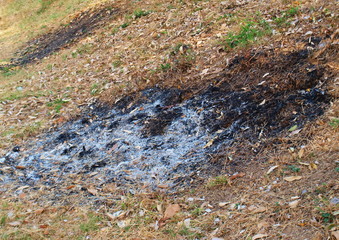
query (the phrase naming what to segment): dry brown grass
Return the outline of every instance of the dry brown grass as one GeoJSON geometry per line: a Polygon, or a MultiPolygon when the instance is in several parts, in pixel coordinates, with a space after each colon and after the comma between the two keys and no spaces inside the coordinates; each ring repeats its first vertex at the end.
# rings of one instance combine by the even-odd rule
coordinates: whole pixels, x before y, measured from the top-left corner
{"type": "MultiPolygon", "coordinates": [[[[137,196],[132,196],[120,191],[111,193],[117,197],[91,206],[80,206],[84,201],[95,202],[99,197],[84,193],[65,195],[55,202],[43,202],[44,195],[49,194],[48,190],[32,191],[26,188],[21,191],[2,193],[0,215],[1,239],[84,239],[89,236],[93,239],[188,239],[217,236],[227,239],[249,239],[257,234],[267,234],[266,239],[331,239],[331,230],[338,230],[338,221],[332,214],[338,210],[337,205],[332,205],[328,202],[338,193],[337,171],[339,158],[338,129],[329,124],[339,117],[337,99],[323,117],[305,127],[305,132],[286,141],[293,142],[276,149],[268,149],[262,153],[268,161],[252,163],[239,169],[247,175],[232,180],[231,185],[220,185],[216,187],[198,186],[191,191],[170,195],[159,193],[137,196]],[[169,203],[179,203],[182,210],[159,229],[155,225],[163,216],[165,210],[169,203]],[[300,181],[286,182],[282,178],[289,175],[299,175],[303,177],[300,181]],[[296,196],[301,200],[296,208],[291,208],[288,203],[296,196]],[[123,211],[123,215],[113,220],[106,214],[123,211]],[[310,140],[302,151],[299,143],[306,138],[310,140]],[[190,197],[205,197],[204,200],[186,201],[190,197]],[[191,219],[190,227],[184,227],[184,219],[191,219]],[[270,175],[266,174],[269,168],[279,165],[270,175]],[[299,172],[288,171],[288,166],[299,168],[299,172]],[[118,227],[117,222],[127,224],[125,228],[118,227]],[[294,152],[289,151],[290,145],[296,145],[294,152]],[[222,202],[230,202],[222,207],[218,205],[222,202]],[[74,201],[74,205],[64,204],[74,201]],[[209,214],[205,209],[212,209],[209,214]]],[[[116,1],[112,6],[123,9],[121,16],[89,37],[35,64],[22,68],[15,74],[8,76],[1,75],[0,140],[1,152],[31,136],[76,116],[80,111],[79,106],[85,106],[98,99],[113,103],[123,95],[157,84],[164,87],[176,87],[190,89],[194,93],[218,77],[232,57],[247,50],[224,51],[219,40],[230,31],[239,29],[238,23],[260,11],[267,17],[277,11],[290,8],[286,1],[276,1],[272,10],[272,2],[253,1],[239,8],[220,7],[220,1],[191,1],[184,3],[153,0],[139,5],[116,1]],[[193,67],[183,70],[174,67],[173,59],[169,58],[170,53],[179,43],[191,46],[195,56],[193,67]],[[133,11],[140,9],[154,11],[145,17],[133,18],[133,11]],[[58,111],[54,102],[59,99],[67,100],[58,111]],[[168,71],[161,71],[161,64],[168,64],[173,68],[168,71]],[[227,13],[235,13],[235,18],[218,18],[227,13]],[[84,47],[89,47],[90,51],[79,53],[84,47]],[[123,23],[129,23],[128,27],[122,28],[123,23]]],[[[310,29],[316,35],[333,34],[337,26],[331,13],[335,13],[337,7],[333,1],[304,1],[301,6],[305,11],[299,18],[303,28],[298,32],[299,27],[282,29],[280,34],[264,38],[257,48],[265,49],[279,47],[282,52],[298,48],[298,40],[310,29]],[[323,21],[317,25],[308,20],[301,20],[306,16],[323,21]],[[320,5],[330,10],[330,14],[320,10],[320,5]],[[318,11],[310,11],[312,6],[318,11]]],[[[332,82],[326,83],[333,96],[338,98],[337,65],[337,49],[335,45],[314,60],[326,66],[332,82]]],[[[13,52],[13,39],[3,38],[6,57],[13,52]]],[[[28,39],[20,38],[19,42],[28,39]]]]}

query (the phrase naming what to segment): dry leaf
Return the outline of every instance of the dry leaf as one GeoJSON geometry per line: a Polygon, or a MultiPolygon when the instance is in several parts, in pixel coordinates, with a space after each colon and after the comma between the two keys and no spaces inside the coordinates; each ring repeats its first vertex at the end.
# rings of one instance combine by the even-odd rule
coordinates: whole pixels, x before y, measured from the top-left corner
{"type": "Polygon", "coordinates": [[[162,205],[161,204],[157,204],[156,209],[157,207],[158,212],[162,213],[162,205]]]}
{"type": "Polygon", "coordinates": [[[298,153],[298,157],[301,158],[303,157],[305,149],[304,151],[304,148],[301,148],[298,153]]]}
{"type": "Polygon", "coordinates": [[[310,170],[315,169],[315,170],[319,167],[314,163],[310,163],[310,167],[309,165],[310,170]]]}
{"type": "Polygon", "coordinates": [[[176,213],[180,211],[180,209],[181,209],[179,204],[170,204],[166,209],[164,215],[164,219],[168,219],[173,217],[176,213]]]}
{"type": "Polygon", "coordinates": [[[117,224],[119,228],[124,228],[128,226],[130,224],[131,220],[130,219],[126,220],[118,221],[117,224]]]}
{"type": "Polygon", "coordinates": [[[272,225],[268,222],[266,221],[262,221],[257,224],[257,225],[259,229],[263,228],[267,228],[271,226],[272,225]]]}
{"type": "Polygon", "coordinates": [[[112,214],[110,213],[106,213],[106,216],[111,220],[121,219],[125,217],[126,216],[126,212],[118,211],[112,214]]]}
{"type": "Polygon", "coordinates": [[[22,170],[27,168],[24,166],[16,166],[16,169],[22,170]]]}
{"type": "Polygon", "coordinates": [[[20,226],[21,224],[21,222],[17,221],[12,222],[9,223],[7,224],[13,227],[20,226]]]}
{"type": "Polygon", "coordinates": [[[29,186],[25,185],[27,186],[22,186],[17,189],[17,191],[18,191],[29,188],[29,186]]]}
{"type": "Polygon", "coordinates": [[[279,165],[276,165],[272,167],[267,171],[267,175],[268,175],[276,169],[279,165]]]}
{"type": "Polygon", "coordinates": [[[290,182],[297,180],[299,180],[303,177],[299,176],[288,176],[290,177],[285,177],[284,180],[290,182]]]}
{"type": "Polygon", "coordinates": [[[35,210],[35,214],[41,214],[46,210],[42,208],[43,209],[39,209],[35,210]]]}
{"type": "Polygon", "coordinates": [[[260,206],[258,207],[251,212],[256,213],[261,213],[266,211],[268,209],[266,207],[260,206]]]}
{"type": "Polygon", "coordinates": [[[106,212],[106,216],[111,220],[115,220],[116,218],[113,214],[107,213],[106,212]]]}
{"type": "Polygon", "coordinates": [[[98,193],[98,191],[96,189],[92,188],[88,188],[87,191],[93,195],[97,195],[98,193]]]}
{"type": "Polygon", "coordinates": [[[317,233],[313,236],[311,240],[323,240],[324,239],[322,234],[318,232],[319,233],[317,233]]]}
{"type": "Polygon", "coordinates": [[[209,147],[213,144],[214,140],[215,139],[211,139],[203,148],[205,148],[209,147]]]}
{"type": "Polygon", "coordinates": [[[221,202],[217,205],[219,205],[219,207],[223,207],[230,203],[231,202],[221,202]]]}
{"type": "Polygon", "coordinates": [[[339,240],[339,230],[338,231],[334,231],[330,233],[336,238],[334,239],[339,240]]]}
{"type": "Polygon", "coordinates": [[[301,130],[302,129],[298,129],[293,131],[288,135],[292,136],[298,134],[301,130]]]}
{"type": "Polygon", "coordinates": [[[296,208],[298,205],[300,201],[301,200],[294,200],[296,201],[289,202],[290,209],[291,208],[296,208]]]}
{"type": "Polygon", "coordinates": [[[235,180],[233,179],[244,177],[246,174],[242,172],[239,173],[234,175],[233,174],[230,178],[230,180],[235,180]]]}
{"type": "Polygon", "coordinates": [[[257,234],[253,236],[252,239],[253,240],[264,238],[269,236],[266,234],[257,234]]]}

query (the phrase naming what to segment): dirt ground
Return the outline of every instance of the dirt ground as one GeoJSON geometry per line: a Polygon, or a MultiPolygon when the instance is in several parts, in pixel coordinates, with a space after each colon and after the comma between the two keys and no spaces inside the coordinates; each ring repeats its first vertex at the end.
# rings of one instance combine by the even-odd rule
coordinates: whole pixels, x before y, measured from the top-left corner
{"type": "MultiPolygon", "coordinates": [[[[338,218],[338,112],[338,30],[333,22],[336,17],[325,12],[318,13],[311,9],[317,7],[323,11],[323,6],[304,4],[300,11],[291,21],[303,21],[304,33],[299,32],[300,25],[282,28],[283,35],[271,36],[260,44],[232,49],[217,44],[202,50],[190,44],[174,44],[165,58],[153,64],[150,72],[137,38],[130,36],[142,27],[151,28],[152,20],[167,23],[174,20],[172,16],[148,3],[160,12],[132,11],[132,18],[122,17],[128,6],[123,4],[124,13],[120,11],[117,4],[110,7],[105,6],[79,14],[66,26],[29,42],[26,49],[19,51],[11,66],[2,66],[5,75],[21,66],[27,70],[34,68],[46,71],[29,80],[34,90],[53,85],[57,95],[28,96],[4,98],[1,106],[3,126],[15,126],[11,110],[20,117],[20,124],[25,124],[25,116],[19,116],[22,111],[32,116],[33,107],[38,105],[41,113],[33,116],[46,119],[46,127],[14,139],[14,134],[2,135],[4,142],[0,157],[1,197],[0,225],[3,239],[251,239],[339,239],[338,218]],[[109,68],[105,65],[113,40],[127,51],[138,51],[140,59],[120,56],[109,68]],[[315,19],[325,16],[320,22],[324,28],[308,20],[310,14],[315,19]],[[99,31],[112,26],[114,34],[106,36],[99,31]],[[97,79],[113,76],[109,83],[101,84],[97,79]],[[184,161],[174,167],[165,158],[184,161]],[[139,63],[141,68],[127,68],[127,59],[133,64],[139,63]],[[120,171],[111,168],[123,162],[120,171]],[[141,174],[134,178],[133,173],[142,169],[141,174]]],[[[223,16],[231,16],[233,9],[259,7],[254,3],[245,2],[223,6],[223,16]]],[[[260,9],[268,16],[280,16],[284,20],[285,13],[260,9]]],[[[184,6],[191,11],[200,11],[195,4],[184,6]]],[[[218,29],[210,23],[207,36],[218,29]]],[[[213,10],[219,3],[210,2],[205,5],[213,10]]],[[[160,53],[164,49],[153,47],[152,54],[160,53]]],[[[331,1],[325,9],[335,10],[331,1]]],[[[170,12],[177,2],[167,6],[170,12]]],[[[198,35],[197,42],[206,39],[198,35]]]]}

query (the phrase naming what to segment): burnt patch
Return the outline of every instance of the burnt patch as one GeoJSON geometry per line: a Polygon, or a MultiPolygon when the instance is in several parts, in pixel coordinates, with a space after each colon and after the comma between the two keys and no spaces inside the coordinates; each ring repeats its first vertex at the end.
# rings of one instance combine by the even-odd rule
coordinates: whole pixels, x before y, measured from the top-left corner
{"type": "Polygon", "coordinates": [[[57,143],[61,143],[66,142],[76,137],[78,135],[74,132],[64,132],[60,134],[56,137],[55,142],[57,143]]]}
{"type": "Polygon", "coordinates": [[[12,63],[11,66],[15,66],[24,65],[35,61],[41,59],[62,48],[88,35],[95,29],[104,24],[115,16],[119,11],[117,10],[111,10],[106,7],[98,9],[91,9],[87,11],[82,12],[77,16],[69,23],[61,27],[53,32],[48,33],[39,37],[38,38],[27,43],[25,48],[17,53],[18,57],[11,60],[12,63]]]}
{"type": "Polygon", "coordinates": [[[142,130],[143,136],[146,137],[160,135],[164,134],[165,130],[166,127],[171,124],[173,120],[174,120],[182,115],[182,113],[181,109],[177,108],[172,110],[162,111],[157,115],[153,118],[149,119],[144,122],[144,127],[142,130]]]}
{"type": "MultiPolygon", "coordinates": [[[[5,158],[0,158],[0,162],[6,165],[10,164],[9,159],[16,164],[25,167],[21,181],[33,182],[49,178],[49,184],[59,184],[67,179],[67,174],[82,173],[86,182],[94,185],[115,181],[119,186],[144,184],[153,187],[159,184],[167,184],[171,187],[189,185],[191,180],[199,173],[200,178],[211,174],[219,174],[224,168],[238,171],[250,161],[264,160],[260,153],[283,144],[295,147],[291,135],[291,127],[298,129],[297,137],[306,139],[298,142],[304,144],[310,136],[304,137],[303,129],[306,124],[323,114],[332,99],[326,90],[324,69],[320,66],[311,64],[308,59],[308,49],[284,54],[277,54],[273,52],[253,52],[234,59],[222,74],[206,87],[201,89],[198,93],[187,99],[182,96],[188,92],[177,89],[168,89],[152,88],[137,92],[123,98],[112,106],[92,105],[79,120],[74,120],[55,130],[45,134],[19,152],[10,151],[5,158]],[[58,178],[52,175],[56,172],[64,172],[66,177],[58,178]],[[233,156],[231,161],[226,157],[230,152],[233,156]],[[97,179],[91,175],[95,170],[97,179]]],[[[9,181],[16,177],[12,174],[3,178],[9,181]]]]}
{"type": "Polygon", "coordinates": [[[84,145],[78,155],[79,158],[82,158],[91,154],[93,151],[92,149],[86,149],[86,148],[84,145]]]}

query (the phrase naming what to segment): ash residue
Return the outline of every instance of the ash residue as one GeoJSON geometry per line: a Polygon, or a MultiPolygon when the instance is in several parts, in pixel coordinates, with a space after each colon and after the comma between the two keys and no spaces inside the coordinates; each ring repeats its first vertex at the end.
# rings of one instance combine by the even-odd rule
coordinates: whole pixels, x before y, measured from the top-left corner
{"type": "Polygon", "coordinates": [[[232,145],[235,137],[252,142],[258,141],[259,137],[266,138],[287,133],[287,129],[294,125],[302,126],[306,122],[322,114],[329,100],[325,93],[319,89],[303,90],[273,93],[269,88],[259,87],[250,91],[238,91],[232,92],[225,88],[212,86],[203,93],[185,101],[180,100],[181,91],[174,89],[150,89],[119,103],[111,109],[92,110],[85,116],[90,116],[68,123],[55,131],[43,135],[35,142],[27,146],[21,151],[11,151],[0,160],[2,167],[9,167],[10,171],[2,171],[2,177],[5,182],[17,180],[25,184],[33,185],[38,182],[49,185],[59,184],[66,178],[75,174],[80,174],[98,184],[110,182],[116,182],[120,184],[135,183],[153,186],[164,184],[171,186],[183,181],[192,174],[211,167],[208,157],[216,153],[221,153],[225,147],[232,145]],[[21,166],[19,170],[15,168],[21,166]]]}

